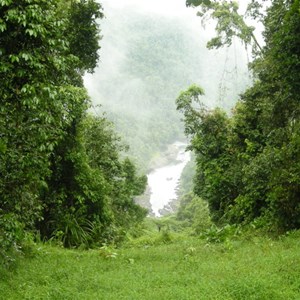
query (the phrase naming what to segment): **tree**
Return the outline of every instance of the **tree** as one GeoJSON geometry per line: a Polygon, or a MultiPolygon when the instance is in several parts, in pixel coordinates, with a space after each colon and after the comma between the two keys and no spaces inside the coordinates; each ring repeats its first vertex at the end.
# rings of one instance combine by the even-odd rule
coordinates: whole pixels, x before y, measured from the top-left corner
{"type": "Polygon", "coordinates": [[[71,1],[71,6],[68,13],[68,23],[65,34],[67,35],[69,42],[69,49],[70,53],[78,58],[78,67],[84,71],[92,72],[95,68],[99,58],[98,50],[100,49],[99,40],[100,39],[99,30],[97,22],[100,18],[103,18],[103,14],[101,10],[101,5],[93,0],[83,0],[79,1],[71,1]]]}
{"type": "Polygon", "coordinates": [[[67,124],[71,119],[69,111],[72,105],[86,102],[87,97],[85,90],[72,86],[70,78],[65,76],[64,71],[70,69],[75,57],[66,54],[66,41],[61,38],[65,23],[56,20],[56,1],[27,1],[18,3],[11,1],[2,1],[1,6],[2,25],[1,30],[1,64],[0,73],[2,85],[1,90],[1,141],[6,150],[5,155],[1,155],[1,207],[7,211],[14,211],[29,225],[42,207],[37,198],[38,192],[48,174],[49,156],[58,140],[62,136],[63,124],[67,124]]]}
{"type": "Polygon", "coordinates": [[[207,19],[213,19],[217,21],[216,27],[215,28],[217,36],[211,39],[207,44],[208,48],[218,48],[225,45],[230,46],[234,37],[238,38],[246,45],[253,45],[254,49],[258,48],[261,52],[262,49],[254,34],[255,27],[247,25],[246,20],[247,15],[251,15],[257,18],[261,15],[257,12],[262,8],[262,4],[257,3],[256,1],[252,1],[247,8],[247,14],[243,15],[239,13],[239,4],[235,1],[230,1],[222,0],[224,1],[210,0],[186,0],[186,6],[199,7],[200,11],[196,14],[201,17],[203,21],[207,19]]]}
{"type": "Polygon", "coordinates": [[[77,124],[75,132],[59,144],[52,159],[52,172],[48,182],[48,186],[43,193],[44,205],[43,220],[37,224],[43,238],[50,238],[54,236],[61,238],[66,247],[75,247],[82,244],[89,246],[106,242],[116,242],[123,238],[125,231],[143,220],[146,215],[146,210],[135,204],[134,197],[143,193],[147,182],[146,176],[137,176],[135,167],[129,159],[121,160],[122,152],[127,149],[113,130],[112,124],[105,117],[87,115],[77,124]]]}
{"type": "MultiPolygon", "coordinates": [[[[249,223],[254,221],[265,226],[281,231],[300,227],[299,184],[300,180],[299,163],[299,95],[300,37],[299,33],[300,25],[300,6],[299,1],[293,1],[275,0],[267,10],[267,15],[261,14],[265,29],[264,33],[265,45],[260,54],[251,65],[257,78],[254,84],[244,93],[234,109],[231,118],[222,118],[216,110],[199,114],[190,106],[191,100],[185,101],[179,96],[180,102],[189,104],[182,106],[188,133],[192,133],[191,148],[196,151],[196,158],[198,163],[195,181],[196,193],[209,203],[215,221],[222,221],[236,223],[249,223]],[[217,132],[215,124],[221,125],[217,132]]],[[[234,3],[217,3],[213,1],[190,1],[202,7],[204,13],[212,10],[213,14],[222,8],[234,8],[234,3]]],[[[224,27],[223,33],[228,34],[222,44],[230,43],[233,32],[224,27]]],[[[255,7],[255,1],[251,1],[252,6],[258,11],[259,5],[255,7]]],[[[228,23],[231,27],[236,25],[228,23]]]]}
{"type": "Polygon", "coordinates": [[[196,195],[208,202],[212,216],[215,221],[219,221],[225,210],[226,206],[232,202],[236,194],[234,187],[234,183],[231,182],[232,177],[230,173],[231,169],[230,167],[231,157],[229,143],[230,123],[226,113],[218,108],[210,111],[200,104],[201,109],[196,109],[192,102],[200,103],[200,96],[204,94],[203,90],[196,86],[192,86],[186,91],[181,93],[176,101],[177,107],[184,115],[185,129],[186,134],[191,137],[189,149],[194,151],[196,155],[196,172],[194,180],[194,191],[196,195]]]}
{"type": "Polygon", "coordinates": [[[102,7],[94,1],[66,2],[54,0],[32,0],[20,1],[2,0],[0,4],[0,77],[1,83],[0,96],[0,218],[6,219],[8,215],[17,221],[13,224],[21,224],[21,228],[34,228],[36,221],[41,219],[44,204],[41,200],[40,193],[47,188],[47,179],[51,172],[50,163],[55,149],[65,136],[67,132],[74,128],[75,120],[79,118],[87,108],[88,96],[82,84],[81,74],[86,70],[90,70],[96,63],[97,55],[92,55],[100,47],[94,43],[84,55],[70,46],[81,40],[83,28],[74,25],[79,5],[82,11],[89,10],[89,15],[85,15],[85,30],[89,29],[89,36],[98,41],[99,32],[95,18],[103,16],[98,10],[102,7]],[[74,30],[68,35],[71,24],[74,30]]]}
{"type": "MultiPolygon", "coordinates": [[[[143,220],[147,213],[146,210],[135,204],[134,198],[142,194],[145,190],[147,183],[147,177],[144,175],[139,176],[136,167],[130,159],[123,157],[128,148],[114,131],[112,123],[108,122],[106,118],[102,117],[95,117],[89,116],[83,124],[82,131],[83,129],[84,144],[89,160],[89,165],[102,172],[107,188],[106,193],[106,197],[110,199],[109,201],[114,223],[112,225],[123,230],[126,228],[128,229],[143,220]]],[[[95,215],[95,210],[91,210],[95,215]]]]}
{"type": "Polygon", "coordinates": [[[208,228],[212,224],[210,219],[208,206],[207,202],[194,195],[193,193],[188,193],[183,196],[180,202],[180,206],[179,206],[176,217],[180,221],[184,222],[195,231],[196,234],[198,234],[202,231],[208,228]]]}

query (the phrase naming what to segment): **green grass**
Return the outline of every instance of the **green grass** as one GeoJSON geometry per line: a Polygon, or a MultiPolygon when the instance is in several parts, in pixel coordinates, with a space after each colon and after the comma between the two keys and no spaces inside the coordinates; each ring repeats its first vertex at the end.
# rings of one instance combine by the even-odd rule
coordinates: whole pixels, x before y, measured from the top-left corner
{"type": "Polygon", "coordinates": [[[147,299],[151,300],[184,299],[284,299],[300,299],[300,231],[276,240],[264,237],[252,237],[247,240],[243,238],[221,244],[208,244],[202,240],[181,235],[173,236],[173,240],[167,244],[163,244],[164,238],[160,236],[144,237],[120,249],[108,249],[84,251],[64,249],[45,245],[37,246],[33,257],[20,260],[14,271],[4,272],[0,284],[0,299],[6,300],[11,299],[109,299],[147,299]]]}

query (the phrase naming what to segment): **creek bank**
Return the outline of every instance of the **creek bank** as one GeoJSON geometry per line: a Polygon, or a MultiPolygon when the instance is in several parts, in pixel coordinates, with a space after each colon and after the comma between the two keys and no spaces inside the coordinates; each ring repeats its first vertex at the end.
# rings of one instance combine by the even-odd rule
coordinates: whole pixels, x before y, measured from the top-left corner
{"type": "Polygon", "coordinates": [[[164,167],[168,165],[176,163],[177,156],[179,151],[179,145],[181,145],[185,150],[186,145],[188,145],[184,142],[178,141],[171,144],[166,147],[166,150],[161,153],[159,153],[152,158],[149,164],[148,172],[147,173],[149,174],[157,169],[164,167]]]}
{"type": "Polygon", "coordinates": [[[174,212],[178,204],[177,202],[178,195],[177,191],[182,171],[190,159],[190,153],[185,151],[186,146],[187,144],[183,142],[176,142],[168,146],[167,150],[151,162],[151,168],[148,173],[148,185],[145,194],[137,198],[136,202],[149,210],[149,215],[159,217],[174,212]]]}

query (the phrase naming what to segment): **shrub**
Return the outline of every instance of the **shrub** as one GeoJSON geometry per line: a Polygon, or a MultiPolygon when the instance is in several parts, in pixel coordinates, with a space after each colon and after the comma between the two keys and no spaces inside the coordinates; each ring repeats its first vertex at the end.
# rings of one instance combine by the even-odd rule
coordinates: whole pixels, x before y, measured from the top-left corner
{"type": "Polygon", "coordinates": [[[19,222],[16,216],[12,213],[3,214],[0,209],[0,264],[3,266],[8,266],[14,259],[15,253],[20,252],[21,254],[21,244],[24,239],[24,228],[23,224],[19,222]]]}

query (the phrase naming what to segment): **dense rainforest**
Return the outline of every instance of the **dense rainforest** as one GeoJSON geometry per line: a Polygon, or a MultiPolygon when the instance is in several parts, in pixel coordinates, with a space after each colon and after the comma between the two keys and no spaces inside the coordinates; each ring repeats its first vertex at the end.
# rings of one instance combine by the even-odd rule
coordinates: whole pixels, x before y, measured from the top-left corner
{"type": "MultiPolygon", "coordinates": [[[[152,154],[163,147],[162,139],[168,143],[181,136],[178,110],[183,116],[185,133],[190,140],[189,149],[193,151],[196,166],[192,194],[190,174],[186,175],[187,184],[181,195],[181,203],[176,218],[191,228],[194,235],[199,236],[206,230],[215,230],[218,226],[231,229],[243,225],[267,229],[277,234],[300,228],[300,159],[299,87],[300,81],[300,5],[298,0],[251,1],[246,14],[264,25],[263,44],[254,36],[254,27],[248,26],[239,12],[237,1],[188,0],[186,4],[197,8],[199,17],[215,19],[217,36],[207,43],[209,48],[218,48],[233,44],[235,39],[241,40],[244,45],[253,49],[253,59],[249,67],[253,74],[253,84],[243,93],[230,113],[228,107],[214,108],[211,103],[218,104],[216,99],[207,100],[201,82],[192,78],[198,74],[194,69],[184,72],[185,64],[195,64],[204,78],[206,73],[201,66],[201,57],[189,50],[191,45],[185,40],[185,31],[167,19],[158,23],[151,17],[133,18],[127,27],[139,28],[126,47],[129,54],[117,72],[97,87],[100,104],[107,105],[111,100],[107,85],[113,80],[118,102],[108,114],[122,133],[141,152],[140,161],[148,161],[152,154]],[[128,77],[136,93],[131,95],[123,82],[128,77]],[[149,113],[138,112],[132,108],[137,100],[149,113]],[[177,85],[181,88],[189,87],[176,98],[173,87],[177,85]],[[173,78],[167,71],[166,65],[173,67],[173,78]],[[131,115],[122,110],[127,106],[133,109],[131,115]],[[139,127],[139,122],[147,116],[147,122],[139,127]],[[180,54],[187,50],[190,55],[183,58],[180,54]],[[154,35],[147,33],[150,26],[154,35]]],[[[10,263],[16,253],[25,252],[27,245],[34,241],[51,241],[68,248],[101,247],[101,255],[114,258],[114,252],[106,245],[117,244],[126,239],[129,231],[144,223],[147,211],[135,203],[135,197],[144,193],[148,179],[140,173],[134,162],[126,156],[127,146],[116,132],[113,124],[101,110],[91,114],[91,101],[84,86],[84,76],[95,71],[98,60],[101,39],[99,21],[104,17],[102,5],[93,0],[0,0],[0,252],[1,266],[10,263]]],[[[169,232],[162,230],[160,241],[170,242],[169,232]]],[[[191,247],[183,259],[188,259],[196,251],[191,247]]],[[[129,257],[127,262],[132,265],[135,261],[129,257]]],[[[163,226],[157,220],[159,231],[163,226]]]]}
{"type": "MultiPolygon", "coordinates": [[[[187,4],[200,8],[199,15],[203,17],[208,15],[217,21],[216,31],[217,35],[207,45],[212,48],[231,44],[233,39],[237,37],[247,45],[252,45],[254,58],[250,66],[254,76],[253,86],[247,89],[229,115],[220,108],[210,109],[206,107],[201,99],[205,92],[200,86],[193,85],[179,95],[176,101],[178,110],[183,113],[186,133],[191,139],[190,147],[196,154],[196,174],[194,180],[194,194],[208,202],[212,219],[218,224],[252,224],[257,227],[265,227],[281,232],[300,228],[300,137],[299,109],[300,67],[300,1],[290,1],[276,0],[265,7],[264,2],[252,1],[248,7],[248,14],[264,24],[263,38],[264,46],[260,45],[254,35],[254,28],[247,25],[238,12],[238,4],[234,2],[208,1],[191,1],[187,4]]],[[[186,208],[189,202],[184,204],[186,208]]]]}
{"type": "Polygon", "coordinates": [[[122,238],[124,231],[145,217],[146,210],[135,204],[132,198],[144,192],[147,177],[138,175],[135,165],[123,155],[126,148],[114,130],[112,125],[104,116],[88,114],[90,100],[84,87],[82,77],[85,72],[93,72],[98,60],[100,30],[97,21],[103,17],[101,5],[94,1],[25,0],[19,1],[6,0],[0,2],[0,76],[1,80],[0,99],[0,249],[1,259],[8,260],[10,252],[20,250],[23,241],[39,234],[41,240],[57,238],[67,247],[93,244],[122,238]]]}
{"type": "MultiPolygon", "coordinates": [[[[195,32],[170,18],[160,19],[149,13],[139,17],[126,10],[111,11],[95,0],[0,0],[0,299],[10,300],[21,299],[209,299],[255,299],[296,300],[300,298],[300,86],[300,0],[249,0],[245,13],[238,7],[246,2],[226,0],[187,0],[185,5],[192,8],[207,27],[215,26],[214,37],[207,41],[207,48],[214,49],[211,56],[194,47],[189,37],[195,32]],[[179,188],[180,204],[175,214],[159,218],[147,218],[147,210],[136,204],[135,197],[144,193],[148,178],[141,174],[140,167],[147,169],[152,156],[185,134],[188,139],[188,149],[192,151],[192,163],[185,168],[179,188]],[[249,66],[254,82],[235,78],[228,91],[225,83],[227,52],[223,47],[233,50],[239,42],[253,53],[249,66]],[[251,24],[261,24],[262,38],[251,24]],[[207,75],[217,69],[218,78],[207,75]],[[135,148],[128,152],[128,144],[135,148]],[[114,23],[107,22],[112,16],[114,23]]],[[[175,5],[176,0],[156,0],[161,4],[175,5]]]]}

